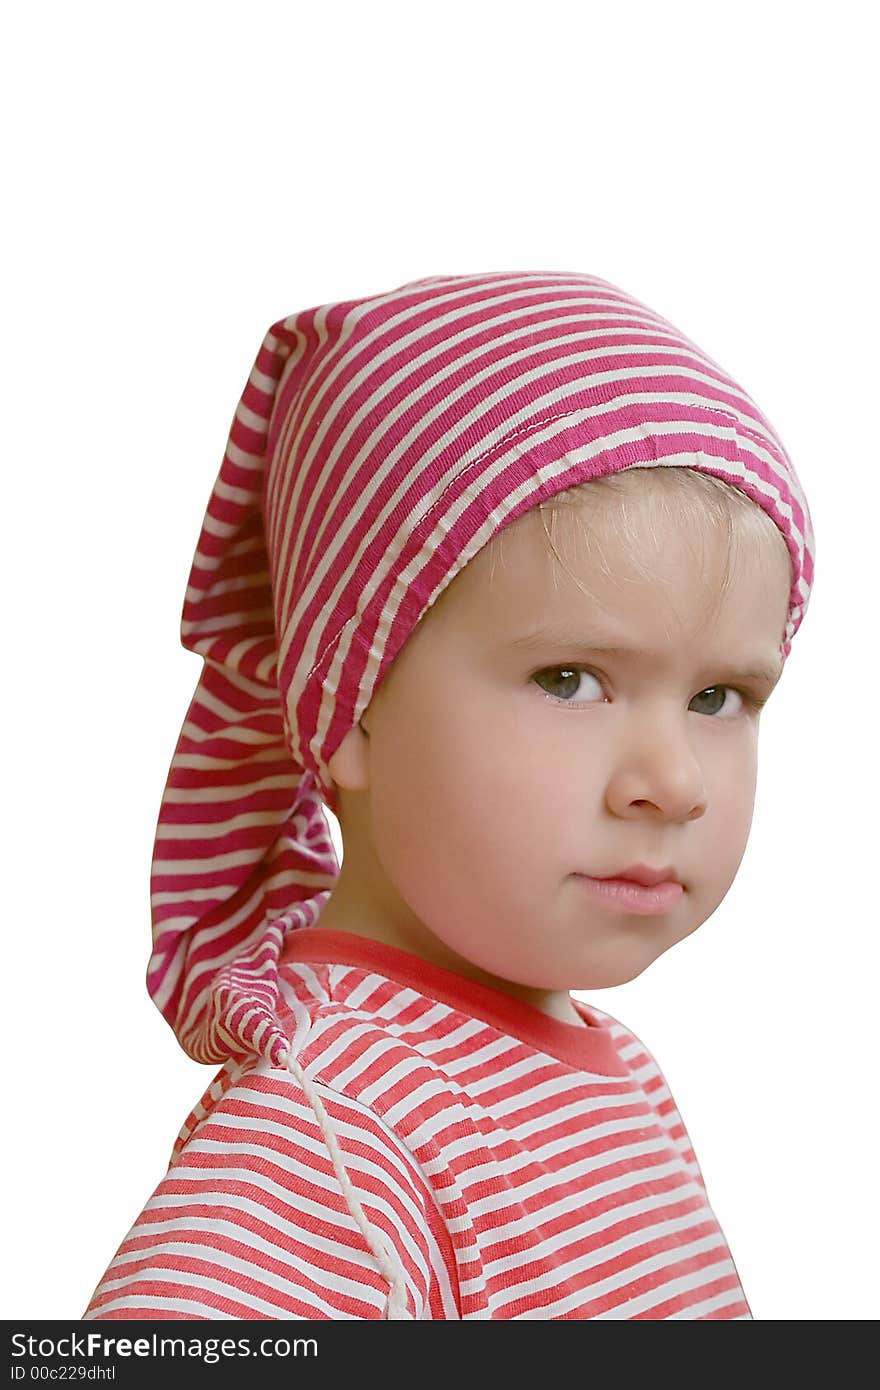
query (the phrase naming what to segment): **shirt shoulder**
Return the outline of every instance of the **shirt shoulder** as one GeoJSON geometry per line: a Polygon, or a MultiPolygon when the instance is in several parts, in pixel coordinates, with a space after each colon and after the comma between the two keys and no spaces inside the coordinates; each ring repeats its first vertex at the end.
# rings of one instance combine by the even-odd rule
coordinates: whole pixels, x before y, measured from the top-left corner
{"type": "Polygon", "coordinates": [[[599,1023],[608,1028],[618,1053],[625,1064],[634,1081],[645,1095],[658,1120],[686,1166],[705,1191],[706,1185],[689,1135],[666,1078],[655,1057],[642,1040],[628,1027],[611,1015],[592,1004],[589,1010],[599,1023]]]}
{"type": "Polygon", "coordinates": [[[255,1058],[227,1062],[213,1079],[181,1128],[169,1167],[96,1288],[83,1318],[277,1318],[358,1319],[387,1317],[395,1284],[409,1318],[452,1319],[461,1316],[454,1251],[431,1187],[415,1157],[393,1127],[344,1080],[346,1050],[376,1043],[383,1031],[344,1009],[312,975],[286,987],[284,1011],[298,1072],[255,1058]],[[321,1073],[336,1069],[331,1083],[321,1073]]]}

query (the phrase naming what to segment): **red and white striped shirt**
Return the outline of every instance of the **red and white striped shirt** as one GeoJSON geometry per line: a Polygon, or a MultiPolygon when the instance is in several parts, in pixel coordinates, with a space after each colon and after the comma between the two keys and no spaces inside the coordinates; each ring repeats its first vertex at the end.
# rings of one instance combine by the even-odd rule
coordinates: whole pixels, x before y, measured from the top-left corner
{"type": "MultiPolygon", "coordinates": [[[[657,1063],[630,1031],[594,1005],[573,1001],[586,1026],[553,1019],[525,1003],[391,947],[348,933],[310,927],[291,933],[280,966],[280,1011],[299,1065],[320,1095],[363,1213],[404,1268],[408,1314],[415,1319],[748,1319],[752,1316],[680,1115],[657,1063]]],[[[309,1098],[287,1068],[253,1058],[227,1062],[189,1117],[174,1147],[171,1165],[103,1276],[83,1317],[90,1319],[373,1319],[385,1316],[389,1286],[349,1205],[309,1098]]]]}

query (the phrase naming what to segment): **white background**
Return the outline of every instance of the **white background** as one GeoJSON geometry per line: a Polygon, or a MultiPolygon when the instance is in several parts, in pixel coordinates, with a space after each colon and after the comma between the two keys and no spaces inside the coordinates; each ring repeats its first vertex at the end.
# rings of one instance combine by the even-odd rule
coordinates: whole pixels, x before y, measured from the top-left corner
{"type": "Polygon", "coordinates": [[[817,575],[811,605],[762,724],[758,796],[750,842],[735,884],[711,920],[632,983],[587,997],[629,1025],[659,1059],[684,1117],[756,1320],[877,1318],[877,972],[878,695],[876,641],[878,314],[875,76],[865,3],[483,3],[153,3],[149,5],[28,3],[6,21],[3,64],[4,198],[3,851],[3,1318],[79,1318],[107,1264],[161,1177],[179,1126],[216,1070],[188,1060],[146,994],[151,843],[169,762],[202,662],[179,645],[180,610],[193,553],[236,405],[265,329],[283,315],[332,300],[371,295],[420,277],[487,270],[572,269],[608,279],[670,319],[734,375],[775,424],[802,478],[817,533],[817,575]]]}

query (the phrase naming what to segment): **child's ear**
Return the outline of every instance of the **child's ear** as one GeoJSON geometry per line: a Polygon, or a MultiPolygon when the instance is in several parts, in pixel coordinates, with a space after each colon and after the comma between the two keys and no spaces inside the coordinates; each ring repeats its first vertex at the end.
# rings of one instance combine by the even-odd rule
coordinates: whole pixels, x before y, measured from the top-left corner
{"type": "Polygon", "coordinates": [[[352,791],[364,791],[369,789],[369,736],[361,721],[349,731],[327,764],[331,777],[337,787],[352,791]]]}

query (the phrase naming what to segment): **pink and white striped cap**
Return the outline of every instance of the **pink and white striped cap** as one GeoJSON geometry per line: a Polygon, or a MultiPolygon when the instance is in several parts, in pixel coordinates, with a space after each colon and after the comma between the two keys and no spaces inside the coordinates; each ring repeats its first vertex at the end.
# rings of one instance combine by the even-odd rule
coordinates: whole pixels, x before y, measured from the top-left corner
{"type": "Polygon", "coordinates": [[[379,295],[307,309],[275,323],[266,333],[234,417],[224,458],[206,512],[183,607],[181,642],[204,657],[204,667],[179,737],[159,812],[151,875],[153,950],[148,969],[148,990],[191,1057],[210,1063],[253,1052],[280,1066],[289,1044],[277,1016],[277,964],[287,933],[317,919],[340,869],[321,802],[338,811],[327,764],[425,611],[460,570],[495,534],[537,503],[584,480],[635,466],[690,466],[721,477],[766,510],[786,540],[794,573],[787,621],[779,647],[784,659],[805,612],[812,583],[815,545],[806,499],[787,453],[765,415],[725,371],[669,322],[608,282],[582,273],[496,273],[425,278],[379,295]]]}

